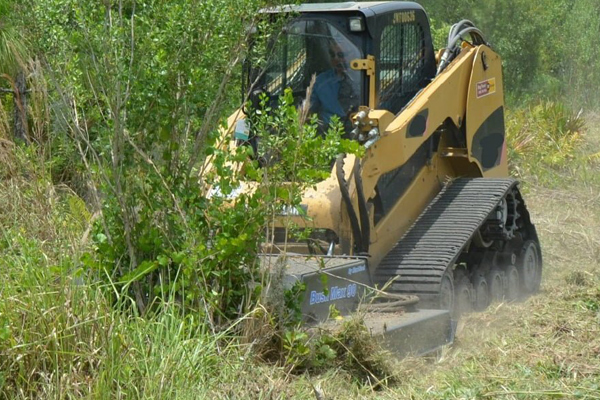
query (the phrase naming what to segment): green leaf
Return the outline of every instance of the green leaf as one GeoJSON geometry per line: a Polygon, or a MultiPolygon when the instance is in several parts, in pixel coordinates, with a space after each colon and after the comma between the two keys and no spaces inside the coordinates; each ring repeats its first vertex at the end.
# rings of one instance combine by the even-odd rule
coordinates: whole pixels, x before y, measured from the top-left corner
{"type": "Polygon", "coordinates": [[[328,275],[321,273],[319,277],[321,283],[323,288],[324,294],[327,296],[329,294],[328,285],[328,275]]]}
{"type": "Polygon", "coordinates": [[[105,243],[107,241],[107,237],[106,235],[102,233],[98,233],[96,236],[96,241],[101,244],[105,243]]]}
{"type": "Polygon", "coordinates": [[[159,255],[157,258],[158,264],[163,267],[169,265],[170,261],[169,257],[168,257],[165,255],[159,255]]]}
{"type": "Polygon", "coordinates": [[[137,281],[147,275],[151,272],[158,268],[158,263],[153,261],[143,261],[132,271],[124,275],[121,279],[121,283],[125,283],[125,284],[137,281]]]}

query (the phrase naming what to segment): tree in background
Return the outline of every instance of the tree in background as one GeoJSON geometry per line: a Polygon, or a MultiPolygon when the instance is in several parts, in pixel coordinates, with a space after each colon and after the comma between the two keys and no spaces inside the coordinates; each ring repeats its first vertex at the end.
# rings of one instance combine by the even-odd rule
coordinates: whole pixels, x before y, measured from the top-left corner
{"type": "Polygon", "coordinates": [[[600,103],[595,88],[600,79],[600,66],[596,62],[600,45],[600,4],[592,0],[494,0],[487,1],[451,0],[442,2],[431,0],[420,0],[433,21],[434,30],[446,30],[461,19],[470,19],[482,30],[486,38],[504,60],[504,79],[509,103],[526,104],[531,100],[543,97],[557,98],[575,106],[597,107],[600,103]]]}
{"type": "Polygon", "coordinates": [[[554,39],[562,44],[562,52],[555,55],[555,60],[560,60],[560,67],[559,74],[565,87],[564,95],[570,105],[575,105],[577,109],[585,105],[597,108],[600,104],[600,97],[598,93],[598,88],[600,81],[600,32],[600,2],[593,0],[576,0],[565,15],[564,28],[560,30],[554,39]]]}

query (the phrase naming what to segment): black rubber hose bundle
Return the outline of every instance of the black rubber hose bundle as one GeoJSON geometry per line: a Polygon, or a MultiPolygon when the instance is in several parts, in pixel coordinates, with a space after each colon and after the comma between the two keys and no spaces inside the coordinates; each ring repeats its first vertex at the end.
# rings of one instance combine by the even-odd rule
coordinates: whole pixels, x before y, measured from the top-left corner
{"type": "Polygon", "coordinates": [[[365,195],[364,192],[362,178],[360,172],[360,164],[358,158],[355,161],[354,170],[354,174],[357,191],[360,220],[362,240],[362,247],[361,251],[367,255],[369,251],[370,239],[370,223],[365,195]]]}
{"type": "Polygon", "coordinates": [[[439,64],[436,75],[439,75],[461,51],[459,43],[463,41],[463,37],[467,34],[471,36],[473,45],[488,45],[483,36],[483,34],[470,20],[463,20],[453,25],[449,31],[447,45],[439,64]]]}
{"type": "Polygon", "coordinates": [[[358,218],[354,209],[349,192],[347,182],[346,183],[343,167],[345,154],[341,154],[336,161],[336,174],[341,194],[347,209],[356,246],[358,248],[358,252],[362,252],[363,250],[362,236],[358,218]]]}

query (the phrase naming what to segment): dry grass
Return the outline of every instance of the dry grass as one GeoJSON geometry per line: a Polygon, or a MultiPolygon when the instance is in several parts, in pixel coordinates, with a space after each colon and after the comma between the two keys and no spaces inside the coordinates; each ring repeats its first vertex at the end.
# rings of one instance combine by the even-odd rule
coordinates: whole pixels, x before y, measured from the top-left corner
{"type": "Polygon", "coordinates": [[[15,175],[16,171],[14,151],[14,143],[11,141],[0,137],[0,179],[6,179],[11,177],[15,175]]]}

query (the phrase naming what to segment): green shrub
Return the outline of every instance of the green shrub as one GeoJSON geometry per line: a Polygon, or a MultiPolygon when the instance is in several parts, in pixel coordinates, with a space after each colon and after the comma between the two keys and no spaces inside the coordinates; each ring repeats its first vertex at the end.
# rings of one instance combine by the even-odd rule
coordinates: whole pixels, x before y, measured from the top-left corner
{"type": "MultiPolygon", "coordinates": [[[[302,190],[330,174],[330,161],[341,152],[358,150],[355,143],[341,139],[341,128],[333,129],[322,135],[317,134],[316,123],[302,123],[290,91],[286,91],[277,108],[267,110],[266,106],[253,120],[255,133],[261,137],[260,153],[276,161],[266,163],[261,167],[252,158],[251,147],[221,146],[219,134],[210,135],[205,149],[206,165],[199,176],[201,183],[187,175],[183,166],[170,173],[166,168],[160,170],[141,156],[136,156],[127,165],[129,173],[118,178],[127,191],[115,192],[103,200],[103,217],[98,222],[92,235],[94,250],[86,254],[83,261],[96,275],[119,290],[117,297],[131,294],[141,312],[151,308],[154,300],[171,298],[218,325],[247,311],[257,300],[263,279],[257,258],[268,224],[279,215],[284,207],[298,207],[302,190]]],[[[103,189],[110,193],[115,177],[104,184],[103,189]]]]}
{"type": "Polygon", "coordinates": [[[394,381],[393,366],[393,356],[383,350],[369,331],[360,315],[355,315],[342,321],[337,321],[336,325],[325,326],[310,331],[294,329],[289,329],[284,332],[282,339],[282,349],[280,356],[286,368],[297,373],[309,372],[316,373],[337,368],[345,371],[358,381],[363,383],[370,382],[376,387],[382,384],[388,385],[394,381]]]}
{"type": "Polygon", "coordinates": [[[531,174],[541,177],[549,170],[558,171],[568,166],[575,156],[577,147],[581,142],[584,129],[584,121],[580,113],[573,111],[563,104],[550,101],[543,101],[533,105],[507,113],[506,122],[508,149],[511,166],[517,175],[531,174]]]}

